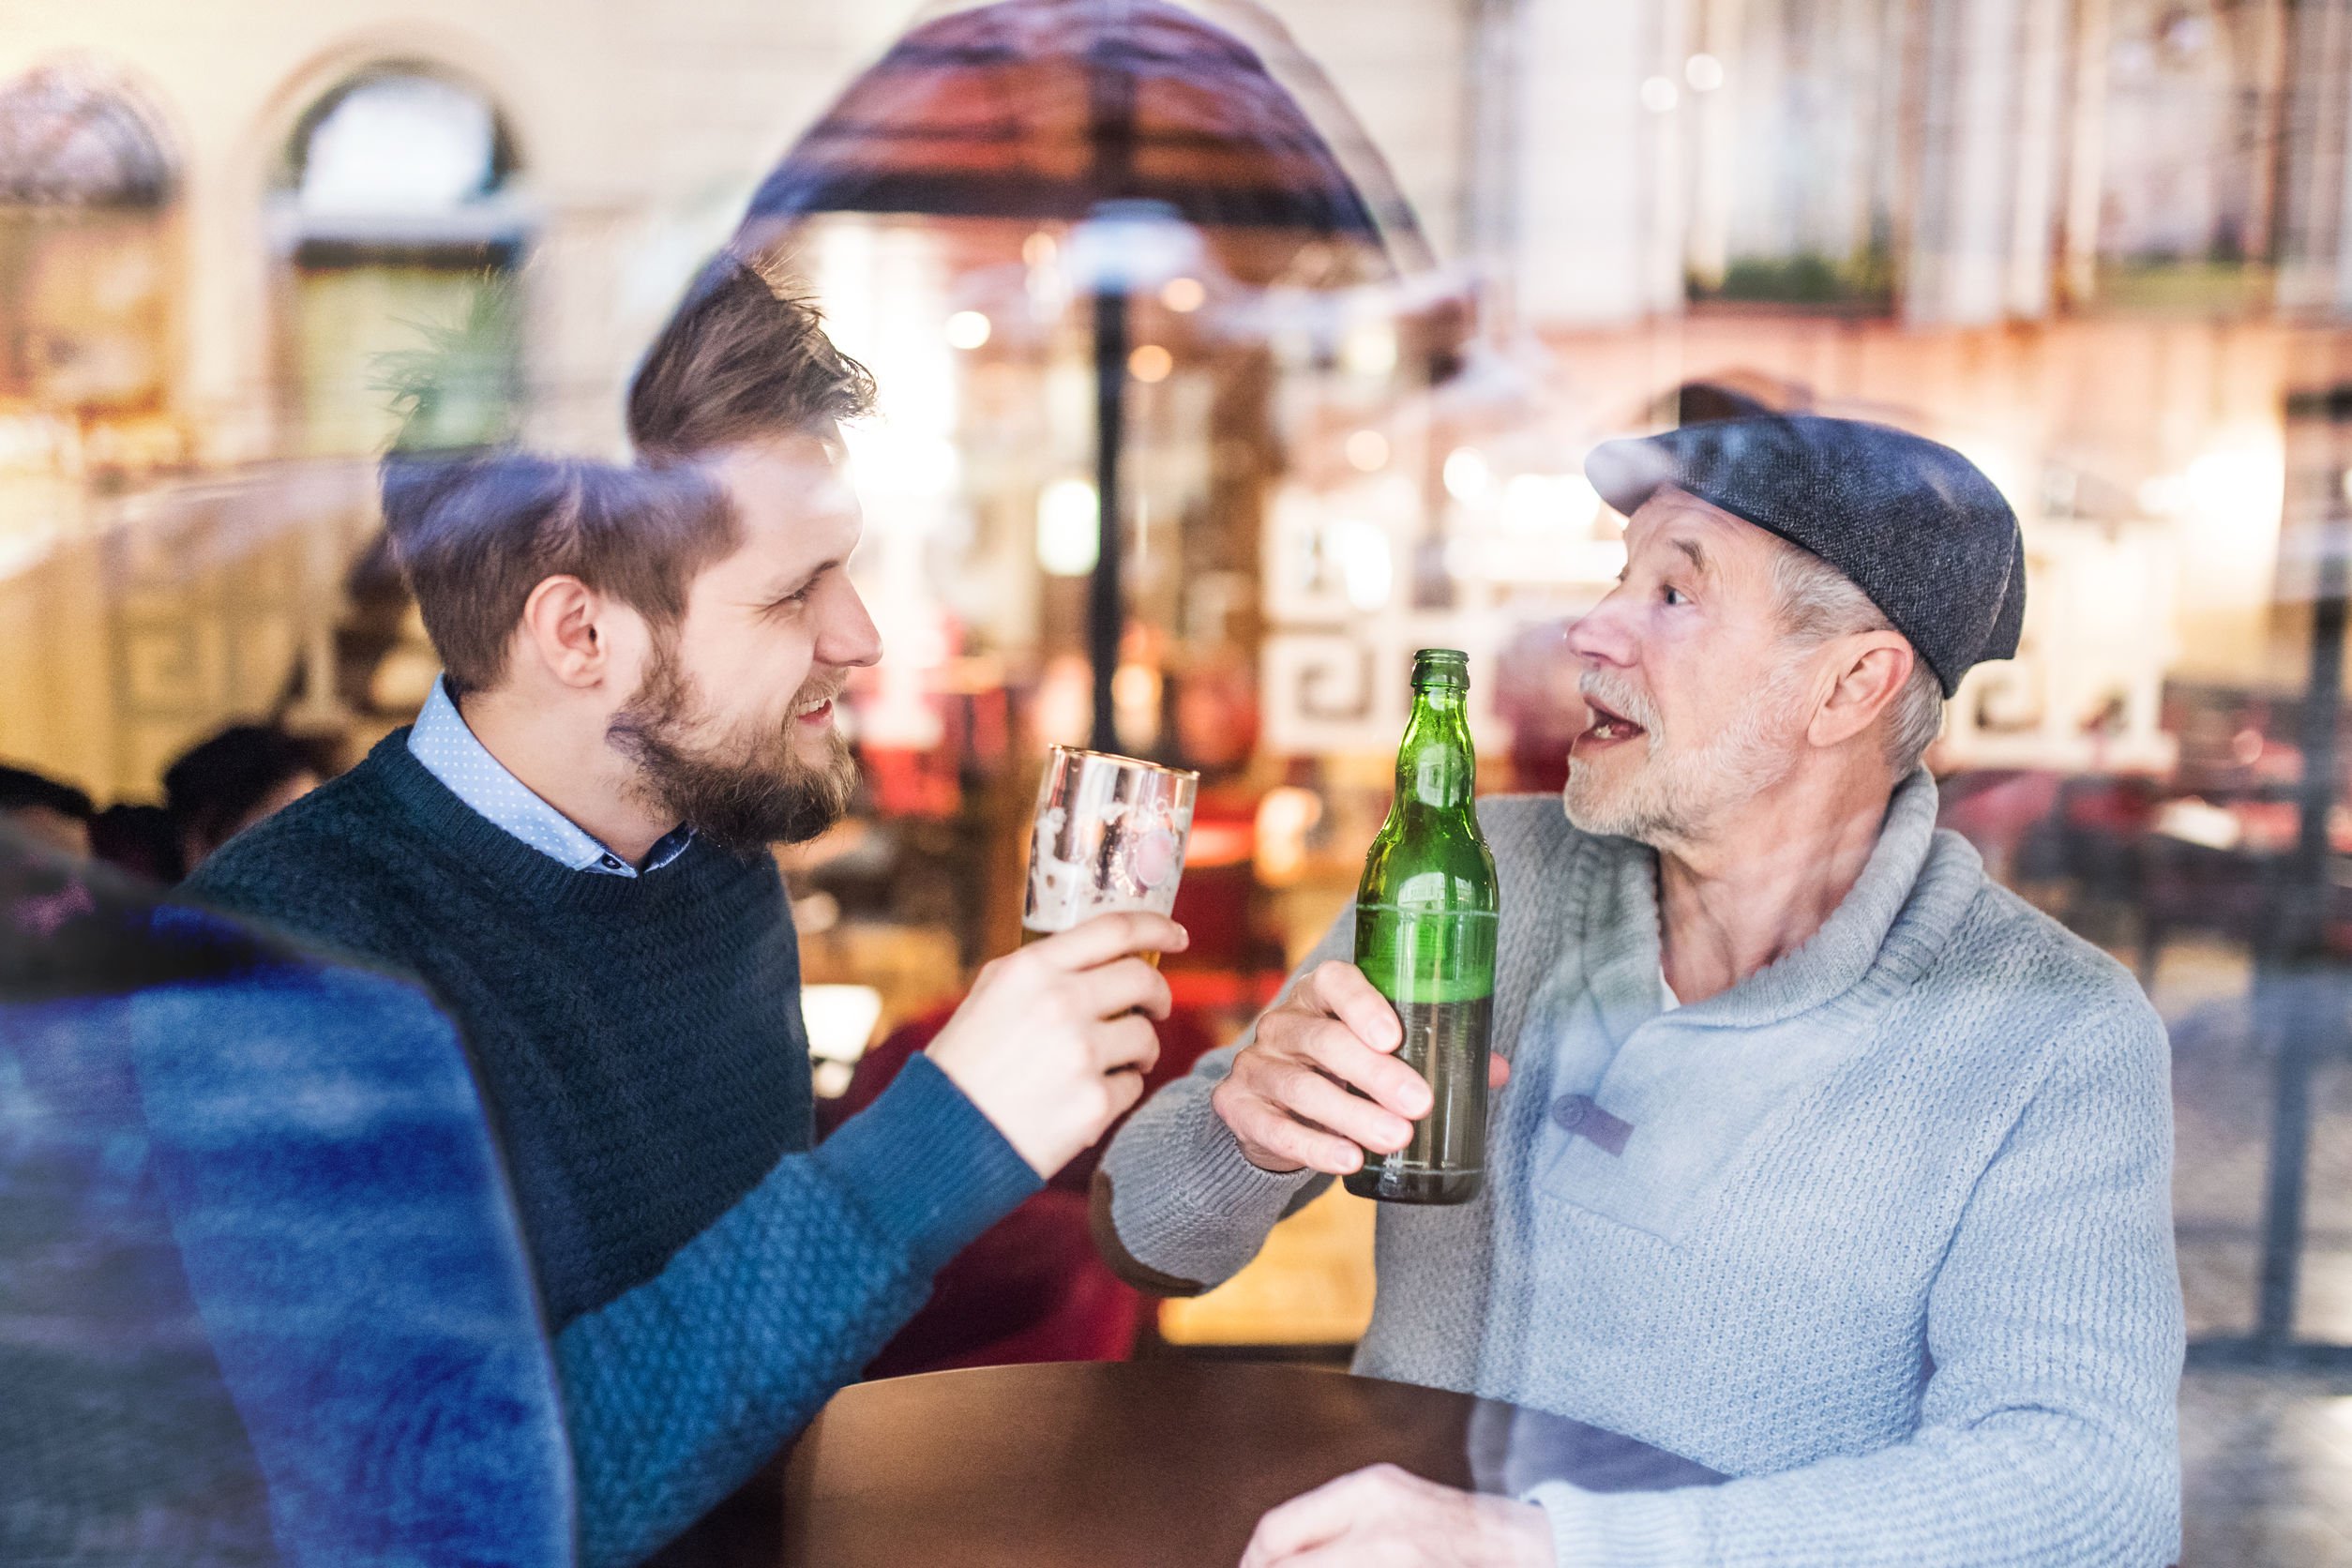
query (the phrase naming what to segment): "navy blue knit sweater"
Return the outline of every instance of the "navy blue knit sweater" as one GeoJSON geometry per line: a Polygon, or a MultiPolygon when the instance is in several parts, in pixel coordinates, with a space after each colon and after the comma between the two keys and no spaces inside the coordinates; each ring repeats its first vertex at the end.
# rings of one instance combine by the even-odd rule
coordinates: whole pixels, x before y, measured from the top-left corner
{"type": "Polygon", "coordinates": [[[773,859],[739,860],[701,840],[662,870],[633,880],[571,869],[517,839],[466,806],[412,756],[402,730],[380,744],[360,766],[236,839],[189,880],[188,896],[417,973],[463,1026],[505,1148],[557,1349],[579,1475],[583,1562],[634,1561],[727,1494],[861,1366],[920,1304],[938,1267],[1037,1186],[1035,1174],[946,1078],[922,1058],[870,1108],[812,1151],[810,1072],[799,1004],[796,946],[773,859]]]}
{"type": "Polygon", "coordinates": [[[473,810],[410,754],[403,732],[347,775],[237,838],[188,881],[190,895],[417,973],[462,1024],[498,1122],[550,1322],[557,1329],[645,1280],[753,1187],[786,1150],[807,1148],[812,1137],[807,1041],[801,1029],[799,953],[774,860],[741,861],[700,840],[656,876],[616,877],[569,869],[473,810]]]}

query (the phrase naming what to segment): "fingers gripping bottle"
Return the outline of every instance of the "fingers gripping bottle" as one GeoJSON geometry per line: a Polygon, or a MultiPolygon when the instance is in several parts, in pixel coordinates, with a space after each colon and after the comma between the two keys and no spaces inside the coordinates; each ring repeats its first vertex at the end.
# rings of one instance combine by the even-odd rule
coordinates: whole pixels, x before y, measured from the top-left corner
{"type": "Polygon", "coordinates": [[[1399,750],[1392,807],[1367,855],[1355,907],[1354,962],[1395,1008],[1404,1028],[1399,1059],[1425,1077],[1434,1100],[1405,1149],[1386,1155],[1367,1151],[1364,1167],[1343,1179],[1349,1191],[1363,1197],[1405,1203],[1449,1204],[1470,1201],[1482,1188],[1496,951],[1500,911],[1497,870],[1474,813],[1475,761],[1467,716],[1468,658],[1459,651],[1427,648],[1416,654],[1412,674],[1413,704],[1399,750]]]}

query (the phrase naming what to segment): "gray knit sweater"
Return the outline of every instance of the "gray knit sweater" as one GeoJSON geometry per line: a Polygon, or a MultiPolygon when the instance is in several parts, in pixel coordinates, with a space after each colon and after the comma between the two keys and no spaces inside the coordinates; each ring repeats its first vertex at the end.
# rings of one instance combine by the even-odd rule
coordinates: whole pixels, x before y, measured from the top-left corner
{"type": "MultiPolygon", "coordinates": [[[[1550,796],[1490,799],[1480,809],[1500,872],[1504,912],[1494,1036],[1515,1074],[1493,1104],[1485,1195],[1461,1209],[1383,1206],[1378,1229],[1378,1303],[1356,1370],[1513,1401],[1622,1432],[1734,1476],[1719,1488],[1598,1495],[1558,1482],[1537,1486],[1563,1564],[1984,1565],[2165,1564],[2179,1548],[2179,1473],[2175,1410],[2184,1324],[2170,1229],[2168,1051],[2162,1025],[2125,971],[1989,881],[1965,841],[1934,829],[1936,790],[1923,773],[1901,786],[1862,879],[1804,946],[1726,993],[1663,1014],[1654,856],[1635,843],[1577,833],[1550,796]],[[1619,1154],[1565,1129],[1548,1108],[1579,1093],[1634,1127],[1619,1154]]],[[[1248,1165],[1208,1102],[1246,1036],[1158,1094],[1122,1132],[1104,1162],[1119,1244],[1151,1271],[1212,1285],[1247,1262],[1272,1226],[1327,1182],[1248,1165]]],[[[1351,951],[1344,917],[1306,963],[1351,951]]]]}

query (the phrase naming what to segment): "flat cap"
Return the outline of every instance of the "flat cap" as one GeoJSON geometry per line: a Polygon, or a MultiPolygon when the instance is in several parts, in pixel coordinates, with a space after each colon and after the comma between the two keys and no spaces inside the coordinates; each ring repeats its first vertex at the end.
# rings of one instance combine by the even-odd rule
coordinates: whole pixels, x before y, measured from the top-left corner
{"type": "Polygon", "coordinates": [[[1868,422],[1811,415],[1773,415],[1687,426],[1657,435],[1604,442],[1586,459],[1586,474],[1603,498],[1628,517],[1663,485],[1675,487],[1797,545],[1835,566],[1868,596],[1935,672],[1947,698],[1973,664],[2014,656],[2026,605],[2022,535],[2013,512],[1992,482],[1961,453],[1906,431],[1868,422]]]}

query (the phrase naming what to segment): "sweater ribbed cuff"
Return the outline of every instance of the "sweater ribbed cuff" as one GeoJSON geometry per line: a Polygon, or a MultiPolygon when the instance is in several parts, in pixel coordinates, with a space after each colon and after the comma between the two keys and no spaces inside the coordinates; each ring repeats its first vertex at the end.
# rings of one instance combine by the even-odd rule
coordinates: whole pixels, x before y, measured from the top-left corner
{"type": "Polygon", "coordinates": [[[916,1052],[869,1108],[851,1119],[818,1148],[815,1157],[832,1171],[882,1232],[906,1249],[912,1270],[926,1278],[1045,1184],[985,1116],[927,1057],[916,1052]]]}
{"type": "Polygon", "coordinates": [[[1201,1156],[1198,1170],[1199,1184],[1184,1196],[1198,1211],[1214,1216],[1256,1215],[1270,1206],[1279,1212],[1300,1189],[1317,1178],[1317,1172],[1307,1168],[1279,1172],[1267,1170],[1248,1161],[1224,1123],[1211,1111],[1196,1136],[1201,1156]]]}
{"type": "Polygon", "coordinates": [[[1550,1524],[1555,1563],[1564,1568],[1605,1563],[1614,1568],[1699,1568],[1710,1560],[1702,1530],[1691,1506],[1690,1490],[1596,1494],[1564,1482],[1546,1482],[1529,1490],[1522,1499],[1542,1506],[1550,1524]]]}
{"type": "Polygon", "coordinates": [[[1203,1091],[1184,1096],[1179,1085],[1122,1130],[1104,1164],[1113,1182],[1110,1224],[1127,1255],[1148,1269],[1207,1288],[1221,1284],[1255,1255],[1267,1233],[1302,1189],[1318,1179],[1314,1171],[1271,1172],[1250,1164],[1203,1091]]]}

